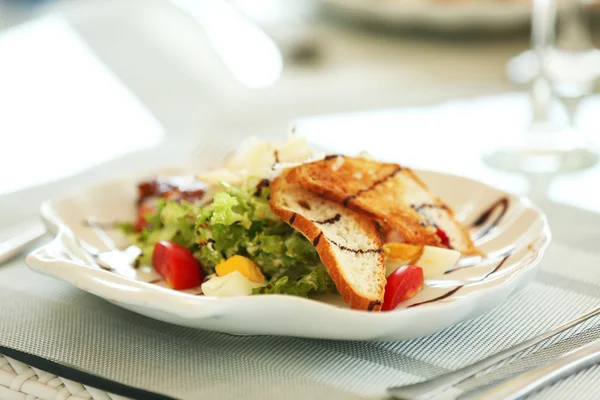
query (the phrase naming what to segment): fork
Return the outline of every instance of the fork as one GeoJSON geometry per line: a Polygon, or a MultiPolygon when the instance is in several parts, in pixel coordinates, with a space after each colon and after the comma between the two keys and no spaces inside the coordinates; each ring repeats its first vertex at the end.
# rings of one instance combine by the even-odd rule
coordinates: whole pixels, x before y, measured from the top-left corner
{"type": "Polygon", "coordinates": [[[600,306],[590,311],[551,330],[505,350],[472,364],[455,371],[442,375],[430,380],[400,387],[393,387],[388,389],[388,393],[392,396],[396,398],[408,400],[421,400],[430,399],[434,396],[451,388],[455,385],[476,374],[520,352],[549,338],[554,336],[595,316],[600,315],[600,306]]]}

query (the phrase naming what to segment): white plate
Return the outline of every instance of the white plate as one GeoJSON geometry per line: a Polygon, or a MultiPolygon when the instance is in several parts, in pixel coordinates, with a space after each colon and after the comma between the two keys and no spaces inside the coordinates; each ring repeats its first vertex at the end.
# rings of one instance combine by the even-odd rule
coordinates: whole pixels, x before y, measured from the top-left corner
{"type": "MultiPolygon", "coordinates": [[[[74,194],[47,202],[42,207],[42,216],[51,230],[58,234],[53,241],[28,256],[27,263],[33,270],[62,280],[132,311],[157,319],[180,325],[238,334],[265,334],[352,340],[401,340],[424,336],[484,313],[501,304],[516,290],[532,279],[538,263],[550,240],[549,226],[544,215],[526,199],[466,178],[434,172],[417,171],[418,175],[455,210],[458,219],[468,224],[474,221],[491,205],[505,197],[508,202],[506,212],[497,225],[476,242],[490,257],[471,267],[460,269],[427,283],[421,293],[392,312],[372,313],[347,309],[336,295],[319,301],[281,295],[268,295],[218,299],[194,294],[193,290],[186,293],[167,289],[153,271],[135,270],[126,263],[111,272],[101,268],[92,252],[109,250],[113,242],[118,246],[127,246],[118,232],[87,226],[82,222],[92,217],[101,222],[130,219],[134,216],[137,178],[131,178],[94,185],[74,194]]],[[[501,211],[499,206],[483,227],[489,226],[501,211]]]]}
{"type": "Polygon", "coordinates": [[[436,30],[456,31],[463,30],[480,30],[491,31],[506,30],[525,27],[530,19],[530,2],[487,1],[475,0],[461,2],[451,1],[419,0],[320,0],[323,5],[330,9],[353,19],[392,26],[425,27],[436,30]]]}

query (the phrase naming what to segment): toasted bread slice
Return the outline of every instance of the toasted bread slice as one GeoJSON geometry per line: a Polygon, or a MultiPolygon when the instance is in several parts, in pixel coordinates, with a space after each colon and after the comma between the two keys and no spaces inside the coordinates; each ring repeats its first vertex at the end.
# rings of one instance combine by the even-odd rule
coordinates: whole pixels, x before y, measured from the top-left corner
{"type": "Polygon", "coordinates": [[[436,196],[430,192],[423,182],[417,178],[411,170],[395,164],[379,162],[362,158],[355,158],[340,156],[330,156],[322,160],[300,165],[289,172],[288,180],[299,185],[308,190],[356,211],[366,214],[380,221],[387,227],[398,233],[406,243],[417,245],[445,246],[437,231],[439,227],[448,236],[451,247],[465,254],[479,254],[465,228],[455,219],[453,211],[436,196]]]}
{"type": "Polygon", "coordinates": [[[380,310],[383,300],[386,281],[385,274],[385,259],[382,240],[377,224],[373,219],[318,196],[297,185],[288,183],[285,172],[271,183],[270,205],[274,212],[309,239],[313,244],[345,302],[355,309],[374,311],[380,310]]]}

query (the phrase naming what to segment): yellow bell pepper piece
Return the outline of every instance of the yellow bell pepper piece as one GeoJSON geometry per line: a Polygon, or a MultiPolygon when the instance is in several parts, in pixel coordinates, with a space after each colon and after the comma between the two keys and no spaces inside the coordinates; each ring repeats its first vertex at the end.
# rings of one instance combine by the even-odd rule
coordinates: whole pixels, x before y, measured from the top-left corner
{"type": "Polygon", "coordinates": [[[423,248],[422,246],[419,246],[402,243],[388,243],[383,246],[384,247],[384,251],[388,258],[406,261],[412,261],[418,259],[418,258],[422,252],[423,248]]]}
{"type": "Polygon", "coordinates": [[[256,264],[251,260],[245,257],[239,255],[235,255],[226,260],[221,261],[215,268],[217,276],[223,276],[231,273],[237,271],[249,280],[256,283],[261,283],[266,279],[256,264]]]}

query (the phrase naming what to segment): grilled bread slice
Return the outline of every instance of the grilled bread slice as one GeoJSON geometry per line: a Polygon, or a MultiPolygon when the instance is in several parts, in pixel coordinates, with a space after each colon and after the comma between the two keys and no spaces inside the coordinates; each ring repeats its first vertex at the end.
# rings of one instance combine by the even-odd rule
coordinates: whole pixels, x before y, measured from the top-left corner
{"type": "Polygon", "coordinates": [[[295,184],[288,183],[286,172],[271,182],[271,191],[270,204],[275,213],[310,240],[313,244],[345,302],[355,309],[374,311],[380,310],[383,300],[386,281],[385,274],[385,262],[382,239],[377,224],[372,218],[355,212],[336,203],[320,197],[295,184]]]}
{"type": "Polygon", "coordinates": [[[322,160],[301,165],[290,171],[288,180],[310,191],[356,211],[371,216],[401,236],[406,243],[420,245],[446,246],[437,228],[443,230],[449,240],[449,246],[466,254],[479,254],[465,228],[455,219],[453,211],[437,197],[431,193],[422,181],[418,179],[411,170],[395,164],[378,162],[373,160],[340,156],[329,156],[322,160]]]}

